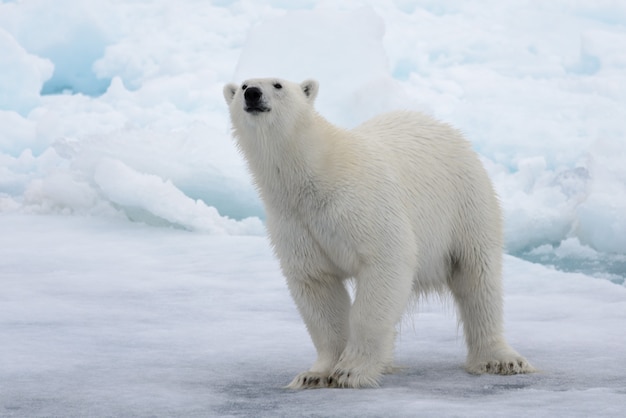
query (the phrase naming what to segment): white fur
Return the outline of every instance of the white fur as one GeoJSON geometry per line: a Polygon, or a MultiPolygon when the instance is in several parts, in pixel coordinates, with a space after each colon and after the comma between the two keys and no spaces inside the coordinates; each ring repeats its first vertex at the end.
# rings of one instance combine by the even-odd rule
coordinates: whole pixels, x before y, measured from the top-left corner
{"type": "Polygon", "coordinates": [[[466,366],[468,372],[510,374],[532,372],[532,366],[509,346],[503,338],[501,272],[502,232],[500,208],[488,176],[468,142],[455,130],[422,114],[410,112],[394,112],[379,116],[352,130],[344,130],[329,123],[313,109],[319,85],[312,79],[299,84],[277,79],[253,79],[245,82],[246,88],[257,87],[262,93],[261,103],[271,110],[255,114],[246,112],[243,87],[231,84],[224,87],[224,96],[229,105],[235,138],[248,163],[266,209],[269,235],[291,293],[318,352],[318,359],[309,370],[298,375],[290,384],[291,388],[376,386],[381,373],[391,370],[395,329],[412,295],[449,289],[455,298],[469,351],[466,366]],[[344,283],[347,278],[355,278],[355,299],[352,305],[344,283]]]}

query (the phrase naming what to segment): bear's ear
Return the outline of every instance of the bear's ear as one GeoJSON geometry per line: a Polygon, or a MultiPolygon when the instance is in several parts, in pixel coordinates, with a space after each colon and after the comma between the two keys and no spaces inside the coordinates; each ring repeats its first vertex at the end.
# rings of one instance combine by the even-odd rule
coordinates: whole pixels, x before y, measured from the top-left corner
{"type": "Polygon", "coordinates": [[[313,103],[318,93],[319,87],[319,83],[315,80],[310,79],[301,83],[300,85],[303,92],[307,98],[308,103],[313,103]]]}
{"type": "Polygon", "coordinates": [[[225,85],[223,90],[223,94],[226,101],[228,105],[230,105],[238,88],[237,84],[232,83],[228,83],[230,84],[225,85]]]}

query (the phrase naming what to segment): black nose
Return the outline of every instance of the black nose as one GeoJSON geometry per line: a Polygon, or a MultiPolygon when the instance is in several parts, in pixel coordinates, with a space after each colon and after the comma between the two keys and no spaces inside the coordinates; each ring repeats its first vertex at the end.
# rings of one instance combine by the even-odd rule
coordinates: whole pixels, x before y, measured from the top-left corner
{"type": "Polygon", "coordinates": [[[249,87],[245,90],[244,97],[247,104],[257,104],[262,95],[262,91],[258,88],[256,87],[249,87]]]}

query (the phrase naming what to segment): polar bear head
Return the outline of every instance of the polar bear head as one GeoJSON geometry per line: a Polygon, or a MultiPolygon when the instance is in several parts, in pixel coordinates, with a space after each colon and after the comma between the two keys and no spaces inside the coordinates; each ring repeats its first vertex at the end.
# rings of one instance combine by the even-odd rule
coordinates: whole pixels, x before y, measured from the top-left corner
{"type": "Polygon", "coordinates": [[[288,131],[301,121],[303,117],[313,109],[313,104],[318,92],[318,83],[314,80],[307,80],[299,84],[275,78],[260,78],[245,80],[240,86],[232,83],[225,86],[223,91],[225,99],[229,107],[231,118],[235,132],[239,136],[249,129],[255,130],[261,127],[266,128],[270,127],[274,132],[278,129],[282,132],[288,131]]]}

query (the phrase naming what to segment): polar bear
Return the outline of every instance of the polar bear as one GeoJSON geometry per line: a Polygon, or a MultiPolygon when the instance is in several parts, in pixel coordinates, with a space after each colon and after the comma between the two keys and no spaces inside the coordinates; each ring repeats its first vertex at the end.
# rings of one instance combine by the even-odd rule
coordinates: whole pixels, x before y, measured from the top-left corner
{"type": "Polygon", "coordinates": [[[391,371],[396,326],[412,296],[450,290],[457,305],[468,350],[466,370],[471,373],[515,374],[533,372],[531,364],[508,345],[503,336],[501,267],[503,242],[500,207],[492,185],[475,152],[456,130],[425,115],[401,110],[376,117],[349,131],[329,123],[312,107],[318,92],[318,83],[310,79],[299,84],[280,79],[249,79],[241,85],[229,84],[223,87],[236,141],[246,160],[265,207],[269,237],[292,296],[317,350],[317,359],[310,369],[296,376],[288,388],[349,387],[377,387],[381,374],[391,371]],[[355,287],[353,303],[346,287],[346,279],[353,279],[355,287]]]}

